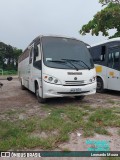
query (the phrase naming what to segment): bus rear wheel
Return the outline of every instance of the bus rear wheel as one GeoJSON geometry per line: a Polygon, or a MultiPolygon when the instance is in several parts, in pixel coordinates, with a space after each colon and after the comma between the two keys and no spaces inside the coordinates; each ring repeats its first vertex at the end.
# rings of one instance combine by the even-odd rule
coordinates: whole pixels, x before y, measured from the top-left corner
{"type": "Polygon", "coordinates": [[[104,88],[103,81],[100,77],[97,77],[97,87],[96,91],[99,93],[103,93],[104,92],[104,88]]]}
{"type": "Polygon", "coordinates": [[[39,103],[45,103],[46,100],[39,96],[39,87],[37,83],[35,86],[35,92],[37,99],[39,103]]]}
{"type": "Polygon", "coordinates": [[[75,99],[78,100],[83,100],[85,96],[75,96],[75,99]]]}

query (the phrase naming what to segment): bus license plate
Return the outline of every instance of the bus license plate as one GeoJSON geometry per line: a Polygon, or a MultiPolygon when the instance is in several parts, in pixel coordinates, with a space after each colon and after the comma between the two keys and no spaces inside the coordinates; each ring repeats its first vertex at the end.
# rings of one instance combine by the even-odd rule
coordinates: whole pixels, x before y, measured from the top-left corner
{"type": "Polygon", "coordinates": [[[73,88],[69,91],[72,92],[81,92],[81,89],[79,88],[73,88]]]}

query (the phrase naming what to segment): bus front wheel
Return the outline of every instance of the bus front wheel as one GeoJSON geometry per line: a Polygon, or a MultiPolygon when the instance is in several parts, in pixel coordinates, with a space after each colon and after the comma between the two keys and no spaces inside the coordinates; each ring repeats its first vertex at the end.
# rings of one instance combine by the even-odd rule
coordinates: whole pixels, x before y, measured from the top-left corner
{"type": "Polygon", "coordinates": [[[104,88],[103,81],[100,77],[97,77],[97,87],[96,91],[99,93],[103,93],[104,92],[104,88]]]}
{"type": "Polygon", "coordinates": [[[39,96],[39,87],[37,83],[35,87],[35,92],[37,99],[39,103],[45,103],[45,99],[43,99],[43,98],[39,96]]]}

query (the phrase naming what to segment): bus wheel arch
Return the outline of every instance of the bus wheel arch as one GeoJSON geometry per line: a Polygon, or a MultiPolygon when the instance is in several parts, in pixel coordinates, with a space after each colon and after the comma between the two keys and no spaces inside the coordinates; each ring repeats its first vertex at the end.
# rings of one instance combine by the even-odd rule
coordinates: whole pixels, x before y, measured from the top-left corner
{"type": "Polygon", "coordinates": [[[35,94],[39,103],[45,103],[45,99],[39,96],[39,85],[37,80],[36,79],[34,83],[35,87],[35,94]]]}
{"type": "Polygon", "coordinates": [[[99,76],[97,76],[97,87],[96,91],[99,93],[103,93],[104,91],[104,83],[103,79],[99,76]]]}

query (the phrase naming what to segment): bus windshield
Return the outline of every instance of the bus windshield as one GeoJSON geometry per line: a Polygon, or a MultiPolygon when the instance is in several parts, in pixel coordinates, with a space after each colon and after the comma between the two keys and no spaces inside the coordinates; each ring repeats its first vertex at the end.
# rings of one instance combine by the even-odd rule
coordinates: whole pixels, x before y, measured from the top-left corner
{"type": "Polygon", "coordinates": [[[43,61],[46,66],[54,68],[65,69],[75,69],[79,70],[84,69],[90,69],[94,68],[94,65],[90,54],[87,48],[84,43],[78,40],[66,38],[52,37],[44,37],[42,38],[43,56],[43,61]]]}

